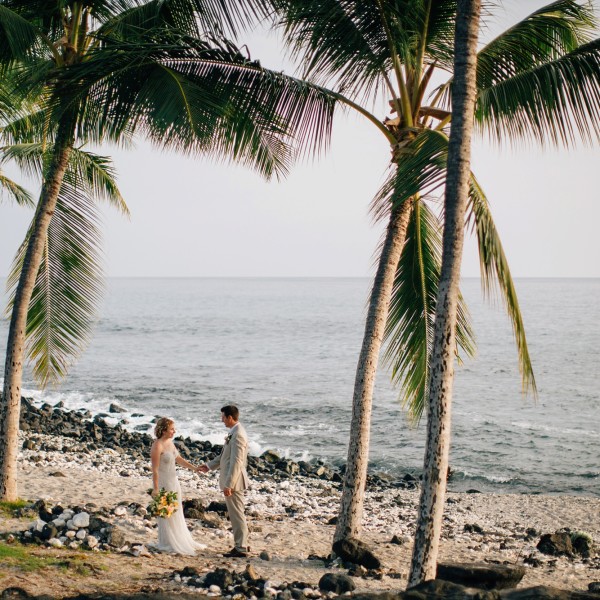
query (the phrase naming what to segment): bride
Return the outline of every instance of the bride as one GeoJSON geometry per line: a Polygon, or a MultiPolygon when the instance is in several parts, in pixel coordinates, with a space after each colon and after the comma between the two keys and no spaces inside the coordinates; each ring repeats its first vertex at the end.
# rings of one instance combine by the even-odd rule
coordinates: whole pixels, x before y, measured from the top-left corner
{"type": "Polygon", "coordinates": [[[158,529],[158,544],[156,548],[160,551],[186,555],[193,555],[195,551],[207,547],[193,539],[184,521],[181,488],[177,476],[175,465],[177,464],[196,472],[199,470],[180,456],[173,442],[175,431],[174,420],[163,417],[157,421],[155,428],[156,439],[153,443],[151,451],[151,457],[153,484],[153,498],[157,495],[160,489],[176,492],[179,505],[177,510],[168,518],[157,517],[158,529]]]}

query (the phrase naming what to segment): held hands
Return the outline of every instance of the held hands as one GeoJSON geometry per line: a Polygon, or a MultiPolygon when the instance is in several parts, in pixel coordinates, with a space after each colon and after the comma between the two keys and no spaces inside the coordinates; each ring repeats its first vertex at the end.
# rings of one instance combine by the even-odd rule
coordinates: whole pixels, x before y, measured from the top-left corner
{"type": "Polygon", "coordinates": [[[203,473],[208,473],[209,469],[207,465],[205,464],[196,467],[196,472],[203,473]]]}

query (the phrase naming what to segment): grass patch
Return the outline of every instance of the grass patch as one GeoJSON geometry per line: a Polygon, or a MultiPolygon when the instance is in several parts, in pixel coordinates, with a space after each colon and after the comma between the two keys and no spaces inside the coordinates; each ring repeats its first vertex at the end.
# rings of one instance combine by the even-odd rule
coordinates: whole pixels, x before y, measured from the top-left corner
{"type": "Polygon", "coordinates": [[[97,574],[102,571],[106,571],[107,567],[103,565],[96,565],[89,562],[89,557],[84,554],[70,555],[61,557],[50,555],[39,555],[34,552],[38,548],[25,546],[17,543],[13,544],[7,544],[0,542],[0,576],[3,575],[2,571],[7,568],[11,568],[18,569],[24,572],[31,572],[43,570],[49,568],[55,568],[63,572],[67,572],[72,575],[84,577],[97,574]]]}
{"type": "Polygon", "coordinates": [[[28,502],[22,499],[19,499],[15,501],[0,501],[0,515],[8,517],[14,517],[17,511],[24,508],[28,505],[28,502]]]}
{"type": "Polygon", "coordinates": [[[10,544],[0,543],[0,567],[14,567],[26,572],[37,571],[52,566],[58,565],[61,561],[52,556],[38,556],[31,551],[33,550],[19,544],[10,544]]]}

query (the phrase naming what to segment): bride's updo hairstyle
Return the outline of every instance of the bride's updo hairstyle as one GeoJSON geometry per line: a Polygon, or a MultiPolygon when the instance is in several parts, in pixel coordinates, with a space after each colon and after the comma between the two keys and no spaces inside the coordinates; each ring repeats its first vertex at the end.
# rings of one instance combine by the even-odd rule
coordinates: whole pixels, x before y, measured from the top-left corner
{"type": "Polygon", "coordinates": [[[174,424],[174,421],[170,419],[165,417],[160,417],[155,426],[154,432],[157,439],[160,439],[167,430],[170,425],[174,424]]]}

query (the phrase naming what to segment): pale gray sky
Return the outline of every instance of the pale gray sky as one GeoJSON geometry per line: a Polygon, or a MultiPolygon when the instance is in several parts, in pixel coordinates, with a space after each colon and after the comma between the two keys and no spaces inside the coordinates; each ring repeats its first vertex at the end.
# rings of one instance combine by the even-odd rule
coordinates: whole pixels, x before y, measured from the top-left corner
{"type": "MultiPolygon", "coordinates": [[[[119,176],[119,185],[133,215],[129,221],[109,209],[104,211],[106,264],[108,276],[372,276],[374,255],[381,232],[380,226],[373,224],[368,213],[369,202],[382,183],[389,159],[388,143],[374,127],[355,115],[340,115],[334,125],[332,147],[326,155],[295,167],[286,181],[265,183],[255,174],[240,167],[162,153],[140,143],[133,151],[101,150],[113,157],[119,176]]],[[[484,140],[477,140],[473,149],[473,169],[487,193],[514,277],[600,277],[600,235],[596,234],[600,216],[600,149],[555,150],[494,148],[484,140]]],[[[0,208],[0,277],[7,274],[13,254],[22,240],[31,215],[29,211],[3,204],[0,208]]],[[[259,58],[264,66],[290,71],[275,38],[262,34],[247,39],[253,58],[259,58]]],[[[496,19],[482,36],[483,40],[545,3],[533,0],[505,2],[496,19]]],[[[479,272],[473,240],[467,243],[463,265],[463,276],[477,276],[479,272]]],[[[385,117],[384,102],[374,113],[385,117]]]]}

